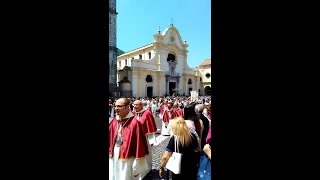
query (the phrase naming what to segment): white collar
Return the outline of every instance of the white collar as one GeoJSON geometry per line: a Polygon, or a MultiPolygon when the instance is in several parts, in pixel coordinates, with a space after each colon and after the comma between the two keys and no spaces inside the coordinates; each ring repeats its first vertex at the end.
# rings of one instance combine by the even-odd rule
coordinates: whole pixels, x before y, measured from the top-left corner
{"type": "MultiPolygon", "coordinates": [[[[130,118],[134,116],[132,112],[130,110],[129,112],[125,118],[123,118],[123,119],[130,118]]],[[[116,119],[118,120],[122,120],[121,119],[118,114],[117,116],[116,114],[116,119]]]]}
{"type": "Polygon", "coordinates": [[[141,113],[145,111],[145,109],[143,107],[142,110],[138,112],[135,113],[141,113]]]}

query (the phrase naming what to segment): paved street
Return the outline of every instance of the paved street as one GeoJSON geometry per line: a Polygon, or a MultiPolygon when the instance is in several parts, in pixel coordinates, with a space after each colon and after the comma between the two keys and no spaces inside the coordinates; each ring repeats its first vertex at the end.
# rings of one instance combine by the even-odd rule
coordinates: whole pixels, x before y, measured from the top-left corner
{"type": "MultiPolygon", "coordinates": [[[[152,176],[148,177],[146,177],[142,180],[156,180],[160,179],[159,175],[158,174],[160,164],[160,160],[169,141],[169,136],[162,136],[161,133],[161,129],[162,123],[158,116],[155,119],[157,128],[158,130],[156,136],[156,138],[157,144],[153,146],[152,159],[152,176]]],[[[113,118],[114,117],[110,117],[109,120],[109,124],[113,118]]],[[[166,179],[166,171],[163,178],[164,179],[166,179]]]]}

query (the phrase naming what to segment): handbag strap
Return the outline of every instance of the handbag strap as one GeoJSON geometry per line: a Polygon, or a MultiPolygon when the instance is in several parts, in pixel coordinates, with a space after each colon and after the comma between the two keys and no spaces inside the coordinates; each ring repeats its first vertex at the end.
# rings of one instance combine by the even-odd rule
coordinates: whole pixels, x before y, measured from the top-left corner
{"type": "Polygon", "coordinates": [[[179,153],[178,142],[178,138],[175,134],[174,136],[175,140],[175,152],[179,153]]]}

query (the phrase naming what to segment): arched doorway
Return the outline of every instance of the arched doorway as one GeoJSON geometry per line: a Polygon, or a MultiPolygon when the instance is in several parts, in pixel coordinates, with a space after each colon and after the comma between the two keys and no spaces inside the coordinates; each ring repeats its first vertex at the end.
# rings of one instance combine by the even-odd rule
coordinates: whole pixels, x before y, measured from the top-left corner
{"type": "Polygon", "coordinates": [[[188,81],[189,89],[188,87],[189,92],[189,96],[191,96],[192,87],[190,87],[192,84],[192,80],[190,79],[188,79],[188,81]]]}
{"type": "Polygon", "coordinates": [[[169,95],[172,96],[174,92],[174,89],[176,89],[176,82],[169,82],[169,95]]]}
{"type": "Polygon", "coordinates": [[[152,98],[153,96],[153,87],[152,86],[148,86],[147,89],[147,97],[152,98]]]}
{"type": "Polygon", "coordinates": [[[192,88],[189,88],[189,96],[191,96],[191,94],[192,88]]]}
{"type": "Polygon", "coordinates": [[[210,86],[206,86],[205,89],[205,95],[207,96],[211,95],[211,87],[210,86]]]}
{"type": "MultiPolygon", "coordinates": [[[[150,85],[146,85],[147,87],[146,91],[147,93],[147,97],[151,98],[152,96],[153,98],[153,86],[151,86],[151,84],[150,85]]],[[[151,75],[147,75],[145,81],[146,79],[147,84],[148,83],[152,83],[153,80],[151,75]]]]}

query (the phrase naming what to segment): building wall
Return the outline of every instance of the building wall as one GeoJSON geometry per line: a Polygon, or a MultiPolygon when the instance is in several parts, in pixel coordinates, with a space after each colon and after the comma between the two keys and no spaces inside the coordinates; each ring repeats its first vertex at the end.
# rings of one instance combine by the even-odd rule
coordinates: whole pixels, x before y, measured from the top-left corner
{"type": "Polygon", "coordinates": [[[210,84],[210,88],[211,86],[211,65],[205,65],[207,66],[200,67],[200,70],[203,84],[206,85],[210,84]],[[208,72],[210,75],[210,77],[208,78],[205,76],[208,72]]]}
{"type": "Polygon", "coordinates": [[[147,47],[147,48],[139,50],[135,50],[131,52],[127,53],[126,53],[122,55],[117,58],[118,67],[121,68],[123,68],[125,65],[125,60],[127,60],[127,66],[131,66],[132,57],[134,59],[139,59],[139,55],[143,56],[141,57],[143,58],[139,60],[150,60],[149,57],[149,51],[151,54],[151,59],[153,58],[155,53],[154,54],[153,47],[147,47]],[[120,61],[120,65],[119,63],[120,61]]]}
{"type": "Polygon", "coordinates": [[[169,53],[174,54],[176,63],[175,73],[179,73],[181,77],[178,83],[179,89],[180,89],[179,94],[184,94],[189,95],[189,88],[197,91],[204,87],[201,87],[200,78],[203,75],[196,69],[191,69],[187,63],[188,45],[184,42],[182,40],[179,33],[176,28],[171,26],[165,30],[162,34],[154,34],[155,41],[154,43],[133,51],[124,54],[118,57],[117,61],[122,63],[118,68],[119,75],[118,76],[117,82],[121,81],[123,77],[128,76],[128,79],[131,83],[132,92],[135,97],[143,97],[147,96],[147,87],[153,87],[153,96],[161,96],[168,92],[169,87],[168,85],[171,80],[169,78],[166,87],[166,79],[165,74],[170,72],[169,64],[167,60],[169,53]],[[125,60],[127,59],[131,74],[121,70],[125,65],[125,60]],[[151,75],[153,81],[147,84],[146,79],[147,75],[151,75]],[[192,84],[188,84],[188,79],[192,79],[192,84]],[[151,52],[151,59],[149,59],[148,53],[151,52]],[[138,58],[142,54],[142,60],[138,58]]]}

